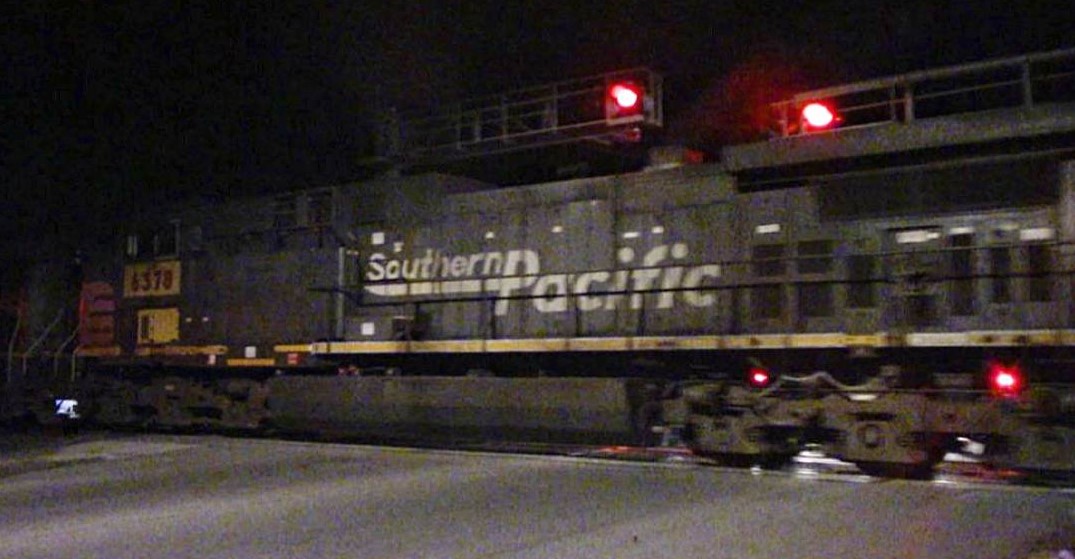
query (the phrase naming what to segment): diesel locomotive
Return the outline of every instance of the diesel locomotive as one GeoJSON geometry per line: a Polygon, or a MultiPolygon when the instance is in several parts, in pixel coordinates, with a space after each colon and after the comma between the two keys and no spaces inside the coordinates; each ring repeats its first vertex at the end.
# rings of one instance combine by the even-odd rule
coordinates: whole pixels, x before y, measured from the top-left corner
{"type": "Polygon", "coordinates": [[[565,436],[619,441],[650,440],[654,432],[674,433],[696,452],[762,460],[785,459],[807,440],[880,473],[926,471],[960,440],[985,440],[998,460],[1065,469],[1073,443],[1075,311],[1072,271],[1075,212],[1075,51],[1060,51],[807,91],[775,106],[771,138],[724,149],[718,161],[705,163],[684,147],[653,149],[650,165],[639,171],[506,188],[457,175],[392,173],[354,184],[153,209],[126,224],[122,237],[109,247],[83,247],[78,329],[71,343],[90,411],[100,423],[261,428],[268,424],[293,430],[519,437],[565,436]],[[819,103],[832,118],[816,122],[800,109],[819,103]]]}

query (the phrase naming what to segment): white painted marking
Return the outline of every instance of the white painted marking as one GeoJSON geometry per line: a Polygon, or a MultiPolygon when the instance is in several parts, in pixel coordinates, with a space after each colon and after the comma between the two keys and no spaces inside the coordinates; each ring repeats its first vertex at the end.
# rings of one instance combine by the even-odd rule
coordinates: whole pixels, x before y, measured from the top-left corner
{"type": "Polygon", "coordinates": [[[1050,240],[1055,237],[1055,230],[1051,228],[1030,228],[1021,230],[1019,236],[1021,241],[1039,241],[1050,240]]]}

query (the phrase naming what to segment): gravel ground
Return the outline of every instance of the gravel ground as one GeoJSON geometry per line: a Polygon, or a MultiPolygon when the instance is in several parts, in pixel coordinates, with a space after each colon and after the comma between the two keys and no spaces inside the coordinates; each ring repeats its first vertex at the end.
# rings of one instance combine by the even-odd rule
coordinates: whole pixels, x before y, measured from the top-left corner
{"type": "Polygon", "coordinates": [[[400,449],[269,440],[151,435],[96,436],[88,433],[58,445],[46,437],[16,448],[12,459],[33,466],[0,480],[0,558],[103,557],[221,558],[348,557],[556,559],[605,557],[739,559],[785,557],[1048,559],[1075,541],[1075,495],[1071,491],[955,482],[880,481],[862,476],[826,476],[744,471],[694,465],[400,449]]]}

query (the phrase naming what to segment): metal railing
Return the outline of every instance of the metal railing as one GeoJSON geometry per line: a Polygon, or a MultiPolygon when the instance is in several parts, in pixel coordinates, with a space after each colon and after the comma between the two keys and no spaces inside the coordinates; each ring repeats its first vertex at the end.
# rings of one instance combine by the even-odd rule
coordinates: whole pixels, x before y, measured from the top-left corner
{"type": "Polygon", "coordinates": [[[45,342],[57,325],[59,325],[67,311],[67,309],[61,307],[53,320],[25,351],[22,357],[22,367],[21,373],[24,379],[28,369],[29,359],[37,352],[39,347],[45,342]]]}
{"type": "Polygon", "coordinates": [[[783,138],[813,132],[803,122],[800,109],[812,102],[823,102],[832,106],[837,114],[839,129],[891,123],[911,123],[918,119],[1007,108],[1032,107],[1038,104],[1075,101],[1075,48],[949,67],[847,84],[800,93],[791,98],[772,104],[772,135],[783,138]]]}
{"type": "Polygon", "coordinates": [[[660,127],[663,123],[662,94],[662,77],[647,68],[637,68],[533,87],[469,100],[450,106],[436,114],[387,113],[378,131],[378,151],[380,156],[410,161],[434,158],[446,158],[486,154],[595,137],[606,137],[622,130],[625,125],[660,127]],[[626,119],[609,119],[606,110],[606,89],[617,81],[631,81],[645,89],[644,106],[639,114],[626,119]]]}
{"type": "MultiPolygon", "coordinates": [[[[53,378],[59,378],[59,364],[62,357],[66,352],[67,349],[76,339],[81,330],[81,323],[75,327],[71,333],[57,348],[53,354],[53,378]]],[[[70,352],[70,376],[69,381],[74,382],[76,377],[77,348],[70,352]]]]}
{"type": "Polygon", "coordinates": [[[18,339],[22,323],[22,311],[16,314],[16,320],[8,343],[8,347],[6,365],[6,381],[7,385],[11,385],[14,380],[14,352],[17,339],[18,339]]]}

